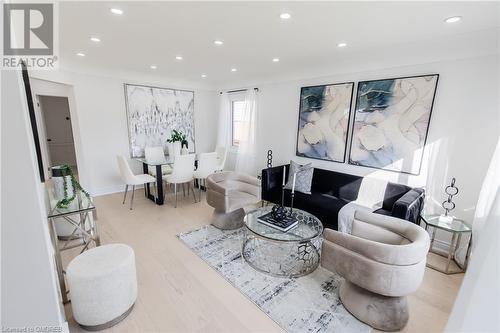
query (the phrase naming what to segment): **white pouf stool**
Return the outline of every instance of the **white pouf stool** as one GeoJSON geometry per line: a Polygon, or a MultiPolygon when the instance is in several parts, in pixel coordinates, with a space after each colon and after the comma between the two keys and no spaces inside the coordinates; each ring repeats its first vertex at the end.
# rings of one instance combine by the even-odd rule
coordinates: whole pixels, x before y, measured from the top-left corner
{"type": "Polygon", "coordinates": [[[132,248],[124,244],[110,244],[91,249],[80,254],[70,262],[66,270],[66,274],[70,292],[73,315],[76,322],[85,329],[94,331],[103,329],[113,326],[125,318],[131,311],[137,297],[137,283],[135,261],[135,255],[132,248]]]}

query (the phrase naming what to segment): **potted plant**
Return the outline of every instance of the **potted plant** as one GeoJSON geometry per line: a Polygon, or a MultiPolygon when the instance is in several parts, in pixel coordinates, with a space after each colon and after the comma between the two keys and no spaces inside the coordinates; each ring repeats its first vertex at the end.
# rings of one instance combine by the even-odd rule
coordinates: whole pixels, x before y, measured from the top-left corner
{"type": "Polygon", "coordinates": [[[72,170],[69,165],[61,165],[52,167],[52,177],[54,184],[55,197],[58,199],[57,205],[56,203],[57,208],[68,208],[71,203],[72,203],[76,196],[76,192],[80,191],[89,198],[89,195],[81,186],[74,175],[72,170]]]}
{"type": "Polygon", "coordinates": [[[169,155],[174,156],[179,155],[181,152],[181,148],[185,146],[187,147],[188,143],[186,139],[186,135],[179,131],[175,130],[173,130],[171,134],[171,136],[167,141],[169,144],[169,155]]]}
{"type": "MultiPolygon", "coordinates": [[[[66,165],[59,165],[51,168],[52,174],[52,180],[54,187],[54,199],[58,201],[55,204],[58,209],[66,209],[73,205],[75,209],[78,204],[75,200],[77,191],[81,191],[89,199],[89,195],[81,186],[74,175],[70,166],[66,165]]],[[[80,237],[82,233],[74,231],[74,226],[66,221],[64,218],[55,218],[55,227],[57,236],[62,239],[68,239],[71,237],[80,237]]]]}

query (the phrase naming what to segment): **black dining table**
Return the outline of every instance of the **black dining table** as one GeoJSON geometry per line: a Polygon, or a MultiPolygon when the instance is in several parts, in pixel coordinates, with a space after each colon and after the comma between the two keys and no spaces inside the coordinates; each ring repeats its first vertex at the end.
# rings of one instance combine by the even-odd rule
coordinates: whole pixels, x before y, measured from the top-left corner
{"type": "MultiPolygon", "coordinates": [[[[135,159],[143,164],[143,173],[148,175],[149,171],[149,166],[154,167],[155,169],[156,184],[157,196],[156,198],[151,192],[150,183],[145,184],[144,188],[146,197],[154,202],[158,205],[164,205],[164,194],[163,181],[162,166],[165,165],[173,166],[174,162],[174,157],[172,156],[166,155],[164,160],[160,162],[156,161],[153,162],[149,161],[144,157],[135,159]]],[[[196,158],[194,167],[196,167],[198,162],[196,158]]]]}

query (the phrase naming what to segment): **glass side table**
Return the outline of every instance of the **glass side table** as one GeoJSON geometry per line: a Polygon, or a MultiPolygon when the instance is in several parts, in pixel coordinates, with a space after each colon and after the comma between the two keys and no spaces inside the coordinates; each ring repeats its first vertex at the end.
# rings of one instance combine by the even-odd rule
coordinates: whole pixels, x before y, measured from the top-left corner
{"type": "Polygon", "coordinates": [[[60,208],[56,206],[57,200],[51,199],[51,209],[48,215],[49,225],[49,229],[54,249],[56,266],[61,293],[63,304],[69,302],[68,298],[64,275],[65,273],[62,262],[61,252],[72,249],[77,247],[81,247],[81,253],[88,249],[90,245],[100,246],[100,239],[96,222],[96,208],[91,199],[80,191],[78,191],[74,200],[67,208],[60,208]],[[57,218],[61,218],[71,225],[73,230],[70,236],[62,238],[58,237],[55,224],[57,218]],[[92,213],[94,218],[90,218],[89,213],[92,213]]]}
{"type": "Polygon", "coordinates": [[[446,222],[439,219],[440,215],[432,214],[421,214],[420,217],[425,224],[426,232],[430,226],[433,228],[429,252],[442,256],[447,258],[446,265],[444,269],[438,266],[427,263],[427,267],[431,268],[446,274],[455,274],[464,272],[466,269],[469,257],[472,239],[470,238],[468,242],[465,260],[463,266],[457,262],[455,257],[458,245],[459,245],[463,234],[468,234],[472,235],[472,230],[470,226],[466,224],[463,220],[455,218],[450,222],[446,222]],[[433,250],[433,248],[436,232],[439,229],[447,232],[452,233],[452,237],[447,256],[433,250]],[[450,268],[452,260],[457,266],[459,270],[451,270],[450,268]]]}

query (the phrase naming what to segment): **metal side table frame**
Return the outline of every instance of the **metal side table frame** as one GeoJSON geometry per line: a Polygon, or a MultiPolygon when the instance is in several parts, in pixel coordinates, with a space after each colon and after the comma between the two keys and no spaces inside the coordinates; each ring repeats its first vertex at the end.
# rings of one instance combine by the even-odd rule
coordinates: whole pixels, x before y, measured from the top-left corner
{"type": "Polygon", "coordinates": [[[67,208],[58,208],[55,204],[48,215],[49,225],[49,230],[53,246],[56,266],[61,293],[63,304],[69,303],[68,295],[64,275],[65,273],[62,262],[61,252],[78,247],[82,247],[80,254],[87,250],[92,243],[96,246],[100,246],[100,239],[96,221],[97,217],[96,208],[93,203],[92,200],[79,191],[73,203],[67,208]],[[72,226],[73,230],[69,237],[58,237],[56,229],[56,218],[62,218],[72,226]],[[93,219],[88,218],[91,212],[93,215],[93,219]]]}
{"type": "Polygon", "coordinates": [[[431,227],[433,228],[429,252],[447,258],[445,269],[438,266],[427,263],[427,267],[434,269],[445,274],[453,274],[462,273],[466,270],[470,253],[472,238],[472,229],[461,219],[454,218],[452,224],[438,220],[440,215],[429,215],[421,214],[420,217],[425,224],[426,232],[431,227]],[[447,255],[437,252],[433,249],[437,228],[453,234],[447,255]],[[471,236],[468,243],[465,257],[464,264],[462,265],[456,261],[456,252],[462,238],[462,234],[470,234],[471,236]],[[453,261],[459,269],[457,270],[450,270],[451,262],[453,261]]]}

